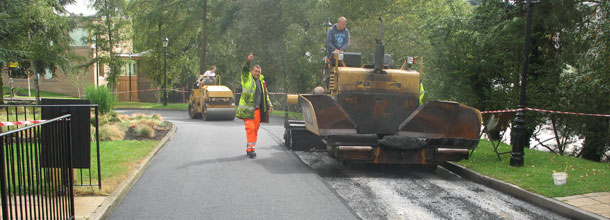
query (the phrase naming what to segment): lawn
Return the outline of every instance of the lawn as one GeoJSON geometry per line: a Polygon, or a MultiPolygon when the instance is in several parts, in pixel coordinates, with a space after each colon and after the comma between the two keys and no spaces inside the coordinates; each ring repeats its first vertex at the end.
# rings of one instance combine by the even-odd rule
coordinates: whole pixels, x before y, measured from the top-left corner
{"type": "MultiPolygon", "coordinates": [[[[298,119],[302,120],[303,118],[302,113],[298,112],[289,112],[289,119],[298,119]]],[[[275,110],[270,114],[276,116],[285,117],[285,111],[281,110],[275,110]]]]}
{"type": "MultiPolygon", "coordinates": [[[[516,185],[528,191],[537,193],[547,197],[559,197],[597,192],[610,192],[610,163],[604,162],[595,162],[579,158],[557,155],[552,153],[535,150],[525,149],[524,163],[524,167],[513,167],[509,166],[510,154],[505,154],[501,155],[502,161],[499,161],[490,143],[485,140],[481,140],[478,146],[470,159],[461,161],[457,163],[481,174],[486,176],[516,185]],[[566,170],[569,176],[565,185],[554,185],[552,175],[553,172],[562,172],[566,170]]],[[[499,152],[511,151],[511,146],[503,143],[499,148],[499,152]]]]}
{"type": "MultiPolygon", "coordinates": [[[[15,88],[13,89],[14,93],[14,97],[20,97],[18,98],[27,97],[32,97],[32,98],[36,97],[36,93],[35,89],[30,89],[30,95],[32,96],[28,96],[28,90],[24,88],[15,88]]],[[[76,97],[74,97],[64,94],[48,92],[44,91],[40,91],[40,96],[42,97],[55,98],[72,98],[76,99],[76,97]]],[[[6,98],[10,97],[9,92],[9,88],[7,87],[3,87],[4,95],[5,99],[6,98]]]]}
{"type": "Polygon", "coordinates": [[[165,106],[164,107],[162,103],[154,103],[134,102],[122,102],[120,101],[116,103],[115,108],[121,108],[125,109],[127,108],[148,109],[166,109],[185,110],[185,112],[188,108],[188,104],[186,103],[170,103],[169,102],[167,106],[165,106]]]}
{"type": "MultiPolygon", "coordinates": [[[[121,141],[104,141],[100,142],[100,146],[102,182],[102,189],[100,192],[97,186],[90,187],[78,186],[74,188],[77,195],[109,195],[130,173],[135,171],[135,169],[142,161],[158,144],[159,140],[146,140],[142,141],[136,140],[123,140],[121,141]]],[[[93,172],[91,182],[95,184],[98,182],[97,173],[97,164],[96,160],[97,156],[96,144],[93,141],[91,145],[92,159],[92,163],[91,171],[93,172]]],[[[80,172],[76,171],[75,178],[75,183],[79,184],[81,180],[80,172]]],[[[83,177],[85,184],[89,182],[89,173],[85,170],[83,177]]]]}

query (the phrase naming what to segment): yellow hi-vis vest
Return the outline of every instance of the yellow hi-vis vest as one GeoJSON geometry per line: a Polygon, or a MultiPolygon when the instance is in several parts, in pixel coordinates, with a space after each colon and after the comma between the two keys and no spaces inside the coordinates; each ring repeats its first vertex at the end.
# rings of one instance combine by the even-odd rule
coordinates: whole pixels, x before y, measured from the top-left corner
{"type": "Polygon", "coordinates": [[[420,83],[420,88],[419,103],[421,105],[423,105],[423,98],[425,93],[424,88],[422,83],[420,83]]]}
{"type": "MultiPolygon", "coordinates": [[[[236,111],[236,117],[244,119],[254,119],[254,111],[256,108],[255,103],[255,99],[256,87],[258,86],[249,70],[250,70],[250,66],[248,62],[244,66],[241,73],[241,84],[242,90],[240,99],[239,104],[236,111]]],[[[265,88],[260,88],[263,93],[263,109],[266,111],[268,107],[272,107],[268,94],[265,88]]],[[[261,85],[264,85],[264,76],[261,74],[259,78],[261,85]]]]}

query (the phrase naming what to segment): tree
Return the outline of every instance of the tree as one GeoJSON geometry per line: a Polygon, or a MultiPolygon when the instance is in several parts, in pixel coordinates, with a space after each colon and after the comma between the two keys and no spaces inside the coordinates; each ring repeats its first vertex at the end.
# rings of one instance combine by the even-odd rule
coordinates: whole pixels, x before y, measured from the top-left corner
{"type": "MultiPolygon", "coordinates": [[[[8,0],[0,3],[0,20],[3,24],[0,30],[0,63],[14,62],[18,62],[25,67],[30,75],[36,76],[49,68],[54,74],[56,70],[69,68],[71,65],[71,60],[76,57],[71,51],[70,45],[71,39],[68,34],[74,26],[73,20],[69,17],[65,16],[66,12],[64,6],[74,1],[52,1],[40,0],[26,1],[8,0]]],[[[37,92],[37,100],[39,100],[39,93],[37,92]]],[[[36,77],[36,89],[38,82],[36,77]]],[[[0,88],[3,86],[0,81],[0,88]]]]}
{"type": "Polygon", "coordinates": [[[118,77],[125,62],[117,57],[122,51],[116,51],[126,48],[125,41],[129,39],[130,33],[129,28],[130,24],[130,20],[126,15],[127,0],[94,0],[93,5],[97,12],[90,22],[89,28],[93,29],[93,35],[96,36],[96,44],[101,51],[101,55],[95,58],[95,62],[97,62],[101,65],[108,64],[110,68],[110,72],[107,74],[106,79],[111,90],[115,90],[118,77]]]}

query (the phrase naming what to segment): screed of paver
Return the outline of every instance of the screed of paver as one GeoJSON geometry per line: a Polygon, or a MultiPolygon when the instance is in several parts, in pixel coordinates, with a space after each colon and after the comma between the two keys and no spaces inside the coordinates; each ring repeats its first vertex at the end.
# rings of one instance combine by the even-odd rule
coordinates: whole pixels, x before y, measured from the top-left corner
{"type": "Polygon", "coordinates": [[[578,198],[580,199],[569,200],[565,202],[567,203],[574,206],[579,207],[588,206],[590,205],[601,204],[600,202],[589,198],[578,198]]]}
{"type": "Polygon", "coordinates": [[[610,218],[610,210],[608,211],[607,211],[599,213],[600,215],[606,217],[606,218],[610,218]]]}

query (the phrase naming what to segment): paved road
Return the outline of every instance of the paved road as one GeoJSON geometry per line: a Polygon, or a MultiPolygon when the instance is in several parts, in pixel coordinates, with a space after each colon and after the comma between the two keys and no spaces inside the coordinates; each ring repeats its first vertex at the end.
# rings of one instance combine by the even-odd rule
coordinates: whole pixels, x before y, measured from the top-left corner
{"type": "Polygon", "coordinates": [[[319,152],[297,152],[298,156],[307,164],[317,171],[329,186],[335,190],[362,219],[373,220],[380,219],[442,219],[453,220],[462,219],[466,220],[475,219],[529,219],[536,220],[551,219],[556,220],[567,219],[553,212],[538,207],[483,185],[466,180],[441,167],[437,168],[435,172],[425,171],[412,166],[369,164],[352,165],[351,169],[347,169],[325,153],[319,152]]]}
{"type": "MultiPolygon", "coordinates": [[[[157,155],[138,181],[113,212],[108,219],[285,219],[358,219],[346,205],[324,182],[317,174],[304,164],[293,154],[281,146],[282,122],[277,120],[261,127],[257,149],[258,158],[254,159],[245,158],[245,132],[241,120],[208,122],[188,118],[186,111],[154,111],[161,113],[165,120],[173,122],[177,127],[176,134],[157,155]]],[[[123,113],[136,111],[118,111],[123,113]]],[[[152,111],[137,111],[147,113],[152,111]]]]}
{"type": "Polygon", "coordinates": [[[245,157],[245,133],[241,120],[214,122],[187,119],[185,111],[161,111],[164,118],[175,123],[179,127],[174,137],[157,156],[135,186],[127,195],[109,219],[359,219],[561,219],[565,218],[482,185],[465,180],[446,170],[439,168],[434,173],[415,170],[410,167],[391,165],[361,165],[348,169],[322,152],[297,152],[296,155],[282,147],[283,121],[272,117],[272,123],[263,126],[259,136],[258,158],[253,160],[245,157]]]}

